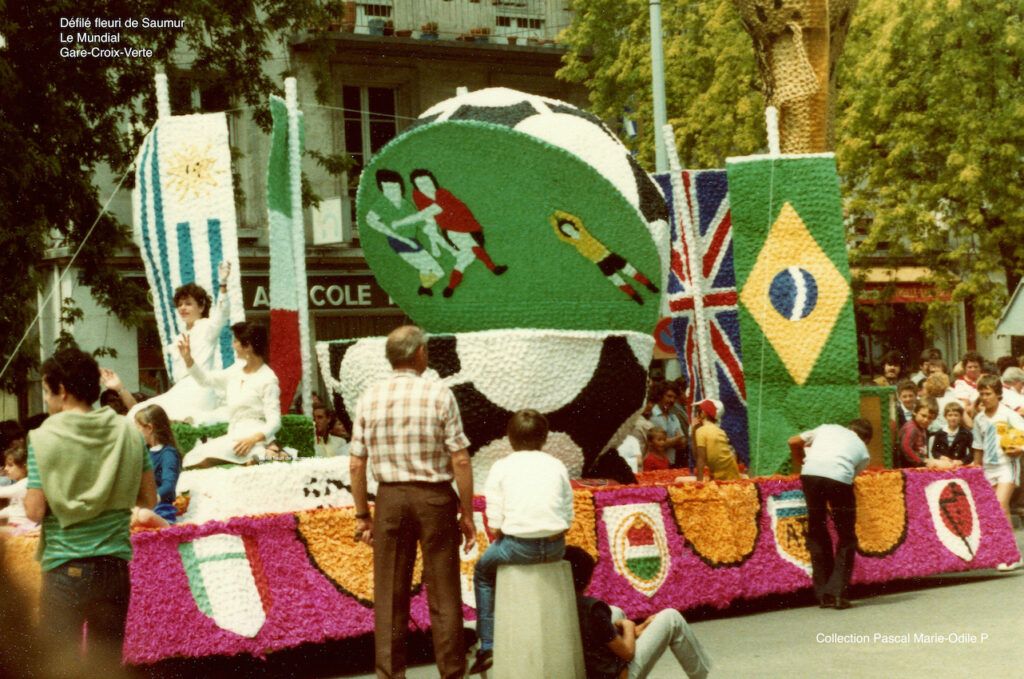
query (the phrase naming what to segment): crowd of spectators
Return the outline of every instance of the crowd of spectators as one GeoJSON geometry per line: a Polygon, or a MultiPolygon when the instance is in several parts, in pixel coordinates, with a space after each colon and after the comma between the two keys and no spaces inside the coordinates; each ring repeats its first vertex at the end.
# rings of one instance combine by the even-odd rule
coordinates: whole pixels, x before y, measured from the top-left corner
{"type": "Polygon", "coordinates": [[[677,469],[684,477],[687,472],[700,480],[734,480],[742,477],[736,452],[727,434],[719,424],[724,413],[724,404],[716,399],[705,399],[694,403],[691,412],[687,412],[684,403],[685,381],[680,378],[673,381],[657,381],[649,384],[647,401],[643,413],[617,450],[632,473],[677,469]]]}
{"type": "Polygon", "coordinates": [[[899,352],[889,352],[882,358],[882,373],[873,380],[876,385],[896,386],[894,466],[951,469],[971,465],[982,467],[1008,519],[1015,513],[1024,516],[1024,498],[1020,494],[1021,471],[1020,459],[1024,448],[1024,360],[1005,355],[993,363],[977,352],[966,352],[950,370],[939,349],[929,348],[921,353],[912,374],[903,378],[904,362],[899,352]]]}

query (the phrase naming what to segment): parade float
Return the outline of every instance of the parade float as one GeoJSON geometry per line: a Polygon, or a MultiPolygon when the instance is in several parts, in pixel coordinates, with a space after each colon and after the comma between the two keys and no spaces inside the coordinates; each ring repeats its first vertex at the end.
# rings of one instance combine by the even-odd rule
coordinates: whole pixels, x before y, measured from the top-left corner
{"type": "MultiPolygon", "coordinates": [[[[598,562],[589,592],[638,618],[662,608],[726,607],[744,599],[800,592],[811,587],[804,498],[798,478],[788,475],[788,436],[824,422],[844,422],[861,414],[866,394],[857,386],[855,329],[836,165],[827,147],[828,76],[850,16],[792,15],[790,3],[775,3],[785,16],[759,16],[751,2],[737,1],[758,48],[770,100],[783,114],[767,155],[728,159],[725,169],[646,174],[599,118],[563,102],[502,88],[464,92],[431,108],[369,161],[360,181],[357,214],[364,253],[379,282],[405,313],[428,332],[429,377],[444,381],[456,396],[471,446],[476,487],[481,489],[491,463],[511,451],[504,433],[509,415],[524,406],[544,411],[552,425],[548,448],[579,480],[608,460],[643,408],[656,324],[665,312],[687,382],[687,404],[709,396],[725,403],[724,427],[755,478],[714,483],[679,480],[676,472],[640,474],[634,486],[578,480],[574,488],[575,519],[566,541],[587,550],[598,562]],[[794,68],[802,87],[789,86],[794,68]],[[795,22],[804,32],[781,30],[795,22]]],[[[133,534],[132,595],[123,657],[130,663],[243,654],[259,657],[288,648],[369,634],[373,629],[372,549],[352,539],[355,524],[347,465],[343,459],[300,459],[295,462],[189,472],[190,504],[180,525],[133,534]]],[[[858,549],[852,583],[865,584],[992,567],[1019,559],[1015,538],[980,468],[938,471],[884,469],[889,394],[874,390],[874,469],[856,479],[858,549]]],[[[270,194],[271,241],[281,246],[271,264],[272,342],[282,347],[273,365],[293,392],[311,373],[301,302],[294,293],[303,274],[297,175],[302,126],[293,102],[273,139],[271,181],[284,182],[270,194]]],[[[322,381],[348,424],[362,391],[389,372],[380,337],[328,339],[315,347],[322,381]]],[[[489,543],[483,497],[474,498],[477,542],[460,564],[466,617],[473,618],[472,566],[489,543]]],[[[166,248],[180,273],[184,244],[205,237],[213,218],[196,218],[153,241],[166,248]]],[[[24,537],[8,555],[22,584],[38,589],[38,568],[26,563],[32,540],[24,537]]],[[[413,579],[411,625],[426,630],[429,617],[418,559],[413,579]]],[[[309,424],[297,421],[293,446],[308,451],[309,424]]],[[[150,284],[167,289],[177,278],[153,274],[150,284]]],[[[210,273],[196,259],[195,276],[210,273]]]]}

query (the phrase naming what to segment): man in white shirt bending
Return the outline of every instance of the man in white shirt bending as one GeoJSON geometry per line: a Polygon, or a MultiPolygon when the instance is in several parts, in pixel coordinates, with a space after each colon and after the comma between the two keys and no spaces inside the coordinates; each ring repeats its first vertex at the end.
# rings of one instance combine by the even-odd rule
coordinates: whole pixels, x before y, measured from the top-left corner
{"type": "Polygon", "coordinates": [[[550,429],[545,416],[534,410],[520,410],[511,419],[506,431],[514,453],[494,463],[490,470],[485,487],[487,521],[496,538],[477,562],[474,573],[474,588],[477,611],[477,630],[481,645],[469,674],[475,674],[488,669],[492,665],[494,622],[494,592],[498,565],[547,563],[561,561],[565,548],[565,534],[573,522],[573,497],[567,470],[561,461],[541,451],[550,429]]]}

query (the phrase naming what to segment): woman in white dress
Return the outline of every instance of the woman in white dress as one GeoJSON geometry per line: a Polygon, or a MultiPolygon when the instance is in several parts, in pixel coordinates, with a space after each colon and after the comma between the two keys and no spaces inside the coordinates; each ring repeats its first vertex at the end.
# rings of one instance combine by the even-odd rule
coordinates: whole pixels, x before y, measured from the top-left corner
{"type": "Polygon", "coordinates": [[[183,468],[195,468],[227,463],[242,464],[261,457],[266,444],[272,441],[281,425],[280,408],[280,391],[277,376],[266,362],[268,347],[267,331],[263,326],[250,322],[235,323],[231,328],[234,335],[233,345],[238,361],[228,369],[207,372],[192,356],[190,336],[183,336],[178,346],[181,356],[191,375],[199,385],[225,392],[228,418],[228,431],[226,435],[199,444],[183,459],[183,468]]]}
{"type": "MultiPolygon", "coordinates": [[[[174,291],[174,303],[185,330],[163,349],[172,356],[171,377],[174,385],[166,392],[140,403],[134,403],[134,397],[119,390],[122,400],[130,399],[128,417],[133,421],[138,411],[143,407],[155,404],[161,406],[172,421],[182,421],[197,425],[224,421],[223,411],[217,410],[224,399],[212,388],[198,383],[190,373],[179,351],[182,338],[189,338],[193,359],[206,372],[213,370],[215,357],[219,349],[220,335],[230,317],[229,298],[226,285],[231,265],[223,261],[218,268],[219,292],[216,303],[211,303],[210,297],[204,289],[194,283],[185,284],[174,291]]],[[[104,375],[104,383],[108,388],[112,386],[108,377],[104,375]]]]}

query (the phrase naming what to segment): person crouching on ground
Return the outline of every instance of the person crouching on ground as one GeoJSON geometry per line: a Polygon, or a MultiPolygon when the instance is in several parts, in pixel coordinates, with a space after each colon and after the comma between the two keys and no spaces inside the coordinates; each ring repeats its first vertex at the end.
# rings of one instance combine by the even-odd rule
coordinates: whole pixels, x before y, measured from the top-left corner
{"type": "Polygon", "coordinates": [[[807,546],[811,556],[814,592],[822,608],[847,609],[851,604],[845,597],[854,562],[857,540],[855,531],[856,511],[853,484],[855,476],[868,466],[869,455],[866,445],[871,439],[873,432],[871,422],[856,418],[846,427],[834,424],[825,424],[789,439],[793,469],[799,473],[808,511],[807,546]],[[827,524],[827,515],[831,513],[838,538],[835,554],[827,524]]]}
{"type": "Polygon", "coordinates": [[[480,648],[469,674],[475,674],[488,669],[493,662],[494,601],[497,566],[508,564],[535,564],[561,561],[565,548],[565,534],[573,522],[573,495],[567,470],[562,462],[541,450],[547,438],[549,427],[547,419],[539,411],[527,409],[515,413],[508,424],[507,434],[514,452],[493,465],[488,475],[485,490],[488,525],[497,536],[477,562],[474,572],[474,590],[477,608],[477,629],[480,639],[480,648]]]}
{"type": "Polygon", "coordinates": [[[710,469],[712,480],[736,480],[741,478],[736,459],[736,455],[726,433],[717,423],[723,409],[721,402],[707,399],[698,403],[694,410],[694,435],[696,464],[693,473],[698,480],[709,480],[705,474],[705,467],[710,469]]]}
{"type": "Polygon", "coordinates": [[[704,679],[712,668],[711,659],[682,615],[674,609],[664,609],[638,625],[626,618],[623,611],[600,600],[585,596],[595,565],[592,556],[581,548],[572,545],[565,550],[565,559],[570,563],[577,601],[577,607],[587,679],[643,679],[654,669],[666,649],[670,649],[686,675],[692,679],[704,679]]]}

